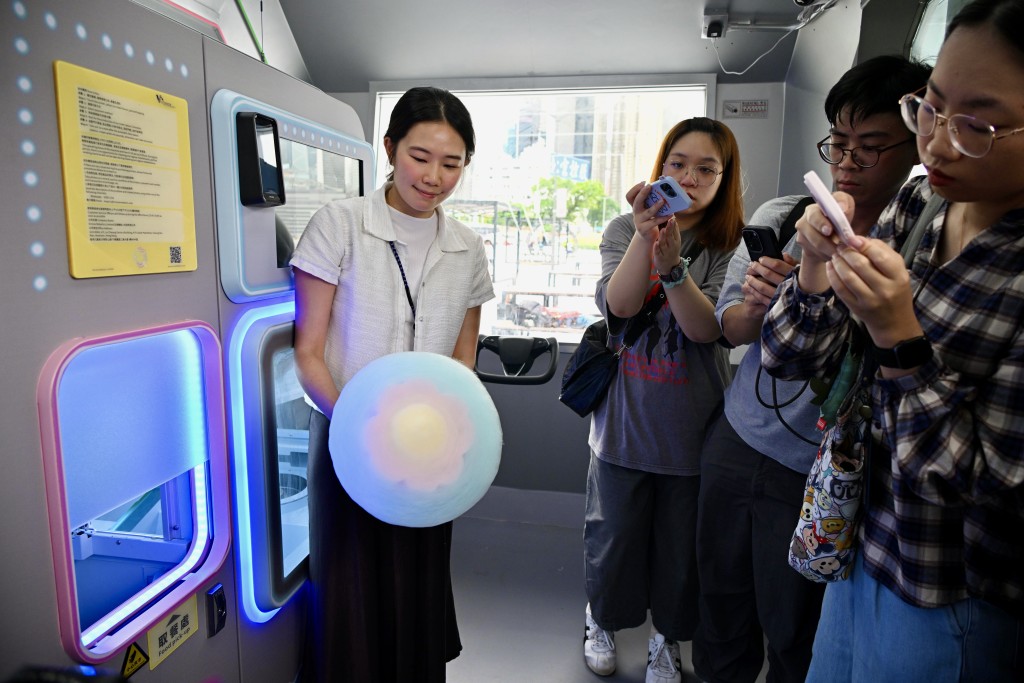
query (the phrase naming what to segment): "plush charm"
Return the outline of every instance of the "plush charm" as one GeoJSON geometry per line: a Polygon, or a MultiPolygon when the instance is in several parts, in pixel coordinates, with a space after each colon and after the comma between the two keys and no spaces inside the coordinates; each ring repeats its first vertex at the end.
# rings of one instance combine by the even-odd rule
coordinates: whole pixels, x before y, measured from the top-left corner
{"type": "Polygon", "coordinates": [[[351,498],[370,514],[387,523],[411,527],[428,527],[451,521],[471,508],[486,492],[497,473],[502,445],[502,431],[496,407],[477,376],[463,364],[442,355],[419,352],[403,352],[382,357],[366,365],[346,384],[334,408],[329,435],[329,445],[336,474],[351,498]]]}

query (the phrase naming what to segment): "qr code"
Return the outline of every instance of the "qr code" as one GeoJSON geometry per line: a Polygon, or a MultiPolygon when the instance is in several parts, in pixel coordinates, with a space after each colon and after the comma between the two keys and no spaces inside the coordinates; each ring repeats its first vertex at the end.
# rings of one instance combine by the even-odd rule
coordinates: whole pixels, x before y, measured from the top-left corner
{"type": "Polygon", "coordinates": [[[182,246],[170,246],[169,248],[170,264],[182,264],[182,246]]]}

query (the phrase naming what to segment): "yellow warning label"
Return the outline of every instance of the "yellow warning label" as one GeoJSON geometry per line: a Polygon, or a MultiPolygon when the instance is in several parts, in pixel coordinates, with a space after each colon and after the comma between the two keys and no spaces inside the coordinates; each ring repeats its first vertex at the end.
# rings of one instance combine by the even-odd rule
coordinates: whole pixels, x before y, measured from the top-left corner
{"type": "Polygon", "coordinates": [[[149,661],[149,657],[145,653],[137,644],[133,642],[126,651],[124,660],[121,671],[121,677],[128,678],[145,665],[149,661]]]}
{"type": "Polygon", "coordinates": [[[198,631],[198,612],[196,595],[193,594],[190,598],[169,613],[148,632],[147,636],[151,657],[148,667],[152,670],[192,635],[198,631]]]}

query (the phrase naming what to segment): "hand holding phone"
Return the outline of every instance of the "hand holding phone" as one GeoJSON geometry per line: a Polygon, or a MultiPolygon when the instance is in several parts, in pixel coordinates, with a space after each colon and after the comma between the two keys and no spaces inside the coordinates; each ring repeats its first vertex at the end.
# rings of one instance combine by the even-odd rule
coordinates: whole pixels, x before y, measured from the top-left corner
{"type": "Polygon", "coordinates": [[[660,199],[664,199],[666,203],[655,214],[660,217],[668,217],[676,213],[684,211],[692,205],[692,201],[675,179],[669,176],[663,176],[650,185],[651,190],[645,201],[645,207],[650,208],[660,199]]]}
{"type": "Polygon", "coordinates": [[[813,170],[807,172],[804,176],[804,182],[813,197],[818,205],[834,227],[840,239],[845,243],[850,244],[855,235],[850,225],[837,201],[818,176],[813,170]]]}
{"type": "Polygon", "coordinates": [[[776,234],[771,228],[763,226],[747,226],[742,229],[742,235],[744,243],[747,248],[751,261],[757,261],[760,257],[765,256],[776,259],[783,260],[783,255],[776,234]]]}

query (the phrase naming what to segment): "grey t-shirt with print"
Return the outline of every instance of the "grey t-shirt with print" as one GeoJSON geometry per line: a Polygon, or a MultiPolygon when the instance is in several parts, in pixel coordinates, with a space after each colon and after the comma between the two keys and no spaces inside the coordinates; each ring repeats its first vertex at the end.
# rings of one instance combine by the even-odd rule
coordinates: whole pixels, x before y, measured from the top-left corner
{"type": "MultiPolygon", "coordinates": [[[[730,376],[728,350],[717,342],[695,343],[684,336],[666,302],[656,315],[655,323],[644,331],[631,349],[623,350],[617,375],[613,378],[607,397],[593,413],[589,444],[599,459],[609,463],[658,474],[697,475],[700,470],[700,455],[708,422],[721,400],[730,376]]],[[[595,297],[598,307],[607,317],[606,292],[607,284],[623,256],[635,232],[631,213],[612,220],[604,232],[601,245],[602,271],[595,297]]],[[[690,276],[713,305],[717,301],[732,252],[706,249],[689,266],[690,276]]],[[[693,247],[694,237],[684,231],[680,254],[685,254],[693,247]]],[[[656,283],[656,275],[652,272],[652,288],[656,283]]]]}

